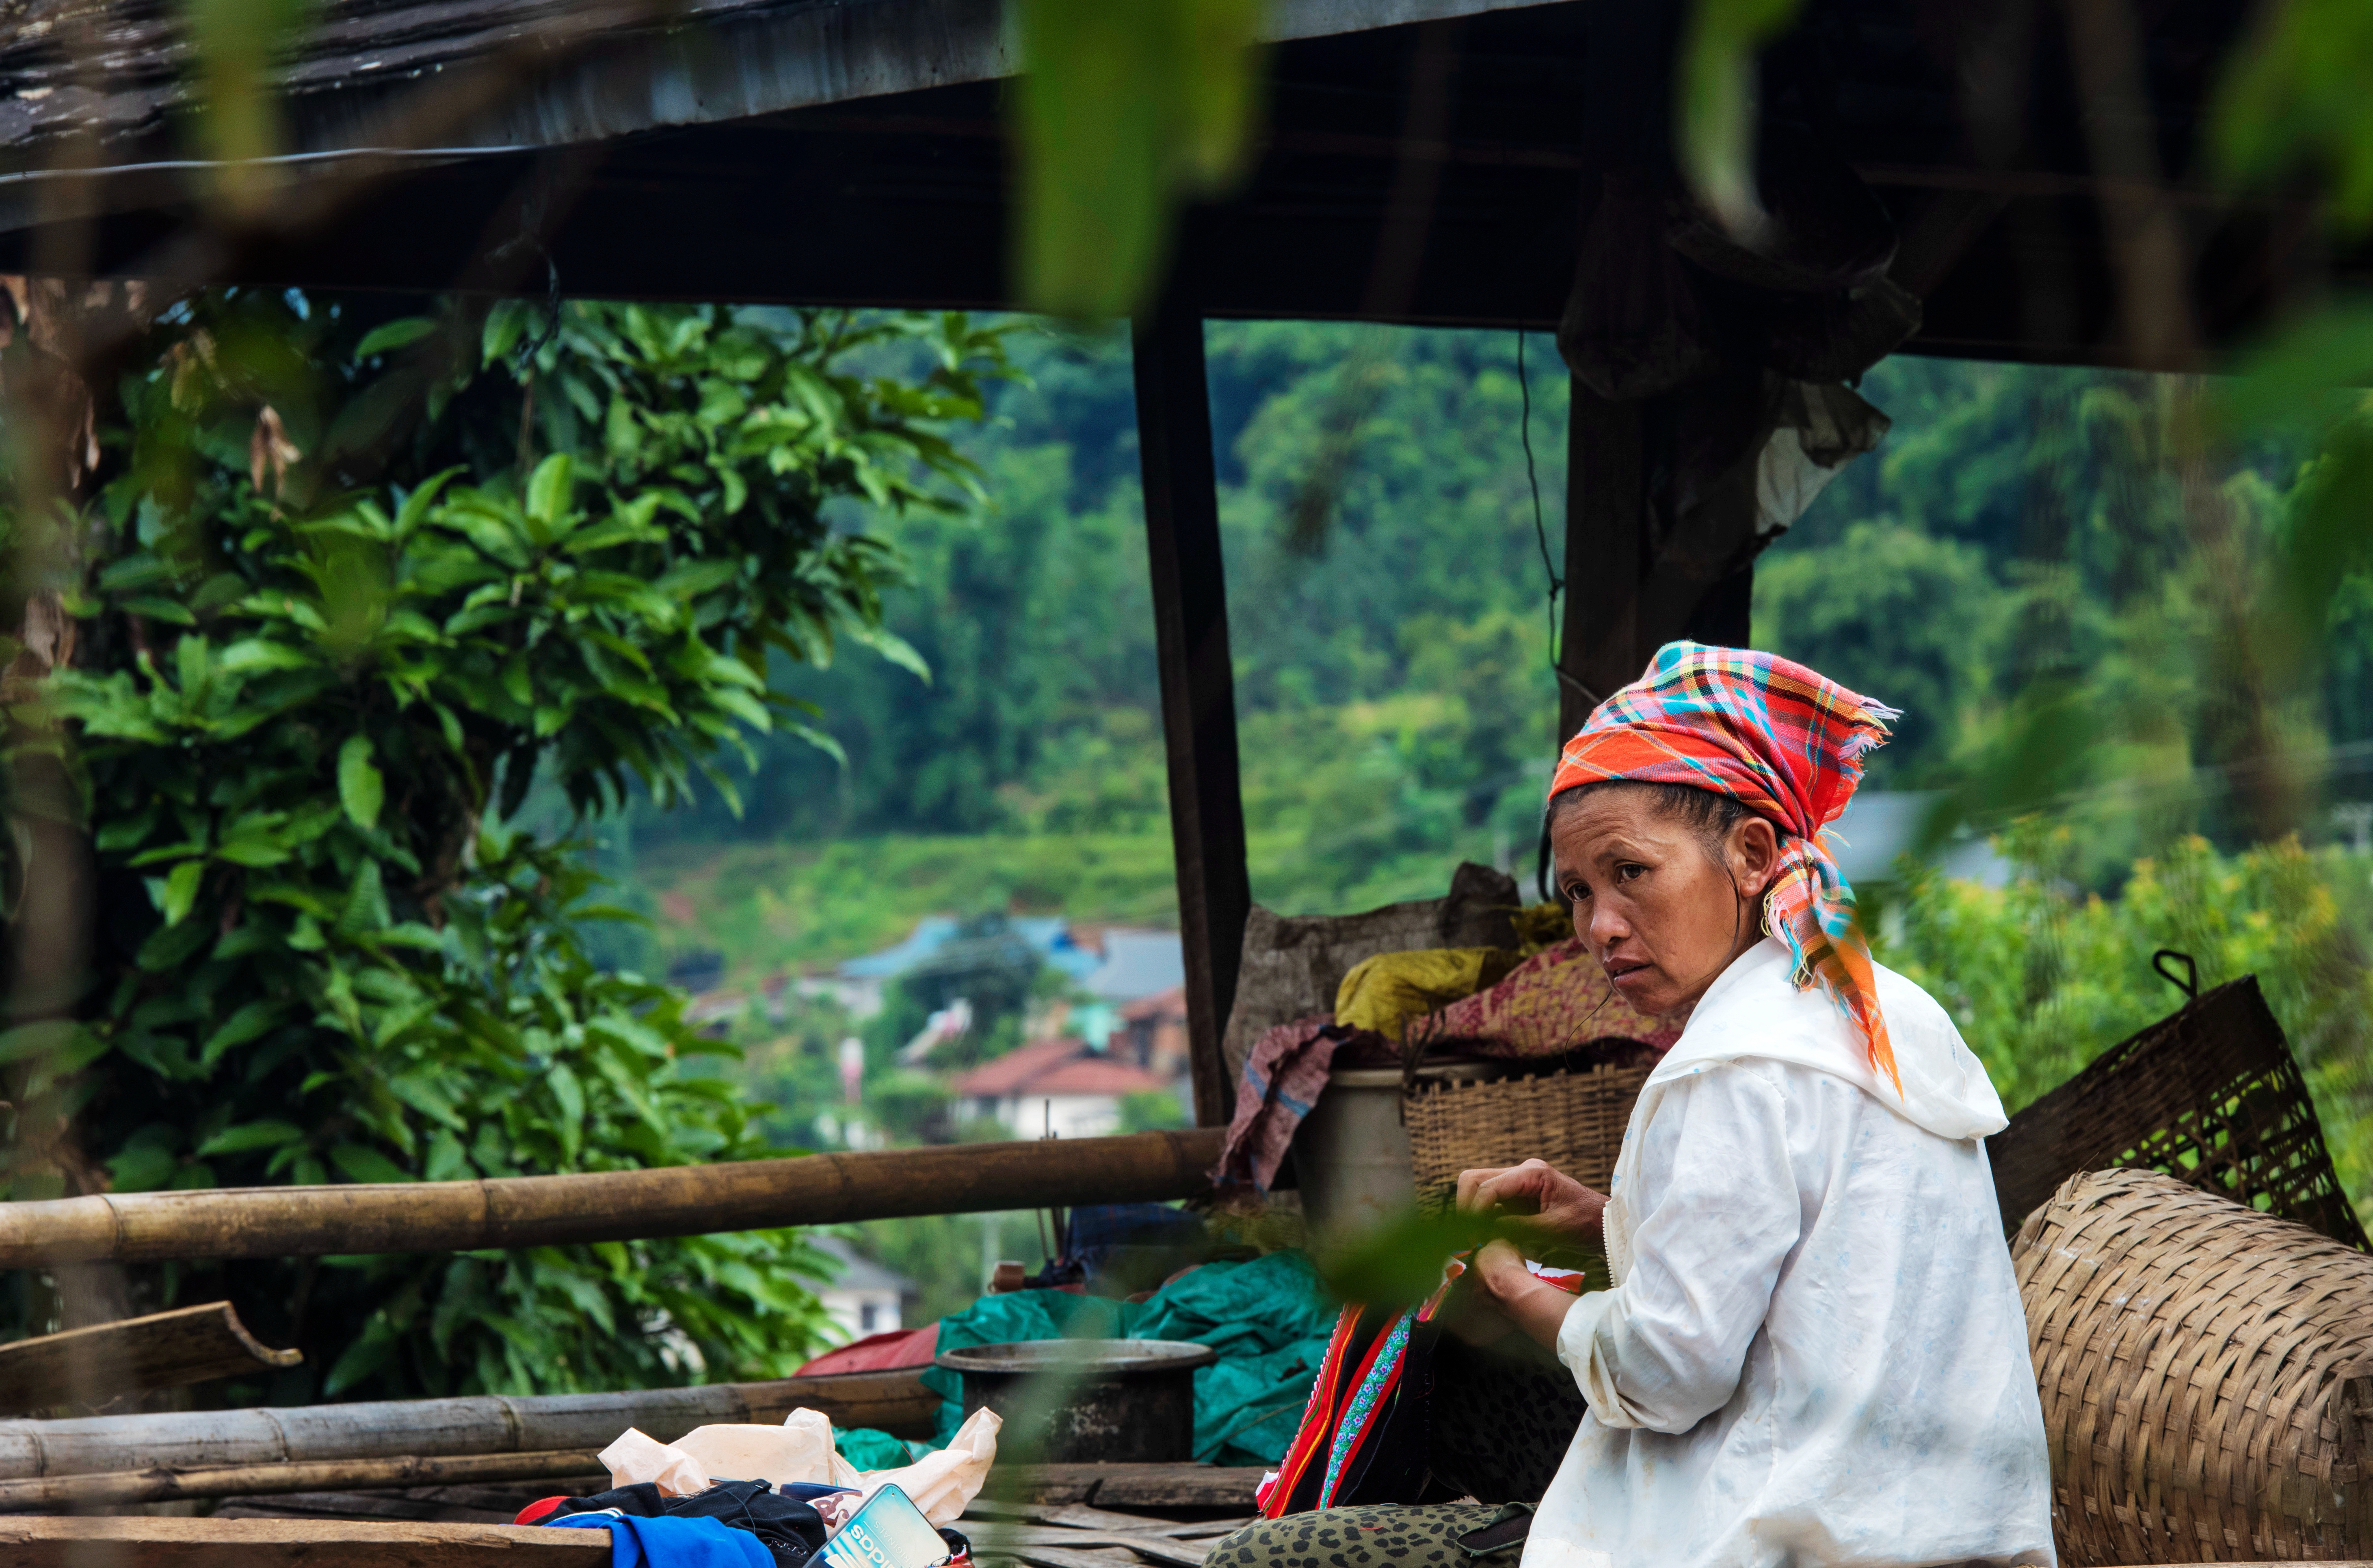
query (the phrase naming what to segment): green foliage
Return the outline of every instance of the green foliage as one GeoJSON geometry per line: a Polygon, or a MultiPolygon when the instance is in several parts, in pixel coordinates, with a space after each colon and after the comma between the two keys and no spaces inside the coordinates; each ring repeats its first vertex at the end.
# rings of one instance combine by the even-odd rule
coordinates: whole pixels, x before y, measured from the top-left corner
{"type": "Polygon", "coordinates": [[[1165,1091],[1142,1091],[1123,1096],[1120,1108],[1121,1117],[1118,1130],[1124,1133],[1162,1130],[1188,1126],[1187,1114],[1175,1095],[1165,1091]]]}
{"type": "Polygon", "coordinates": [[[2373,14],[2351,0],[2288,0],[2264,8],[2247,44],[2228,62],[2212,122],[2211,147],[2221,173],[2239,183],[2265,185],[2305,171],[2326,190],[2332,216],[2348,229],[2373,221],[2373,108],[2363,90],[2368,66],[2373,66],[2373,14]]]}
{"type": "Polygon", "coordinates": [[[2071,832],[2028,821],[2004,840],[2020,872],[2005,889],[1950,882],[1918,869],[1888,902],[1873,947],[1880,958],[1926,987],[1952,1015],[2011,1110],[2059,1084],[2109,1046],[2174,1009],[2183,1000],[2149,966],[2152,953],[2169,947],[2197,959],[2203,989],[2255,973],[2304,1067],[2344,1183],[2360,1211],[2373,1211],[2373,989],[2362,945],[2369,899],[2365,861],[2335,851],[2309,852],[2292,840],[2225,856],[2197,837],[2180,838],[2137,866],[2117,896],[2075,892],[2061,872],[2075,859],[2071,832]]]}
{"type": "Polygon", "coordinates": [[[1776,552],[1758,573],[1754,638],[1759,647],[1818,649],[1818,669],[1855,689],[1880,692],[1905,714],[1888,745],[1873,758],[1873,776],[1880,785],[1932,783],[1952,750],[1954,720],[1980,704],[1991,683],[2012,607],[1991,579],[1982,553],[1971,545],[1877,520],[1857,520],[1833,543],[1776,552]]]}
{"type": "MultiPolygon", "coordinates": [[[[294,1182],[438,1180],[740,1159],[767,1151],[748,1106],[667,988],[592,963],[583,930],[605,918],[580,846],[500,826],[540,776],[580,815],[638,798],[681,801],[701,775],[731,800],[726,760],[783,732],[828,746],[809,704],[769,685],[770,668],[825,661],[843,639],[916,662],[881,623],[881,592],[900,572],[894,549],[824,516],[843,497],[887,513],[964,508],[973,475],[940,428],[979,414],[979,374],[999,369],[999,340],[964,322],[571,303],[549,326],[518,305],[363,322],[340,308],[240,295],[204,298],[160,330],[150,369],[124,383],[118,462],[86,532],[88,661],[54,677],[34,720],[59,731],[86,791],[107,918],[86,1015],[66,1038],[8,1041],[19,1129],[73,1117],[61,1146],[17,1145],[11,1197],[86,1184],[77,1161],[103,1164],[115,1191],[294,1182]],[[913,382],[852,367],[911,346],[931,368],[913,382]]],[[[830,1271],[792,1232],[643,1244],[169,1270],[144,1284],[161,1302],[227,1292],[264,1336],[304,1345],[328,1395],[568,1388],[787,1372],[819,1340],[824,1319],[791,1275],[830,1271]]]]}

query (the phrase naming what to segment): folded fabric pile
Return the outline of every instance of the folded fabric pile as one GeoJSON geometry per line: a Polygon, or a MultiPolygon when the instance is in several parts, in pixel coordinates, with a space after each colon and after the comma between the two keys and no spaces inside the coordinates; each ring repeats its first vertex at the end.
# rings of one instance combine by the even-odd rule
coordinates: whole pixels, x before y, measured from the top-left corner
{"type": "Polygon", "coordinates": [[[835,1447],[835,1429],[820,1411],[800,1408],[777,1427],[759,1423],[715,1423],[697,1427],[672,1444],[662,1444],[631,1427],[598,1456],[610,1473],[611,1488],[590,1496],[541,1499],[518,1514],[517,1524],[612,1529],[614,1568],[801,1568],[874,1495],[888,1487],[906,1499],[883,1498],[915,1520],[914,1529],[938,1528],[957,1565],[970,1562],[964,1539],[948,1528],[980,1492],[995,1459],[999,1417],[980,1410],[952,1431],[943,1448],[909,1463],[900,1444],[895,1469],[860,1470],[835,1447]]]}
{"type": "Polygon", "coordinates": [[[1536,1060],[1565,1056],[1596,1041],[1633,1041],[1659,1054],[1679,1037],[1679,1028],[1636,1012],[1610,985],[1601,966],[1580,940],[1569,936],[1527,958],[1488,989],[1454,1002],[1409,1025],[1408,1042],[1430,1054],[1487,1059],[1536,1060]]]}
{"type": "MultiPolygon", "coordinates": [[[[941,1349],[1063,1338],[1153,1339],[1210,1345],[1218,1359],[1196,1372],[1195,1459],[1221,1465],[1275,1464],[1292,1435],[1336,1315],[1304,1254],[1283,1250],[1255,1260],[1208,1262],[1175,1279],[1141,1303],[1052,1290],[1034,1290],[986,1296],[966,1311],[941,1320],[941,1349]]],[[[941,1433],[951,1433],[962,1413],[960,1376],[936,1366],[923,1374],[924,1384],[942,1396],[941,1433]]]]}
{"type": "Polygon", "coordinates": [[[1496,948],[1420,950],[1378,954],[1361,962],[1348,973],[1338,992],[1333,1014],[1338,1024],[1374,1032],[1395,1043],[1403,1040],[1409,1023],[1497,982],[1523,960],[1520,952],[1496,948]]]}
{"type": "Polygon", "coordinates": [[[1398,1051],[1379,1034],[1338,1024],[1331,1014],[1318,1014],[1272,1027],[1257,1038],[1247,1057],[1233,1114],[1212,1179],[1223,1191],[1249,1185],[1265,1193],[1271,1188],[1298,1127],[1326,1087],[1330,1072],[1347,1068],[1397,1065],[1398,1051]]]}

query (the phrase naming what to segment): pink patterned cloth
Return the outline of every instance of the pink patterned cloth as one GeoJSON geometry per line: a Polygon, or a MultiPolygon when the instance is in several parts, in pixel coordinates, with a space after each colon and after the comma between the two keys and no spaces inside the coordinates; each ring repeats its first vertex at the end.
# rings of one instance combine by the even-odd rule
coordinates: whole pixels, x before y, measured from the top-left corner
{"type": "Polygon", "coordinates": [[[1636,1012],[1614,989],[1580,939],[1568,938],[1530,957],[1494,986],[1412,1023],[1408,1038],[1429,1048],[1456,1047],[1442,1053],[1498,1059],[1554,1058],[1596,1040],[1637,1040],[1660,1053],[1679,1037],[1680,1029],[1636,1012]]]}
{"type": "Polygon", "coordinates": [[[1215,1186],[1223,1189],[1249,1183],[1264,1193],[1271,1188],[1299,1125],[1327,1086],[1329,1072],[1337,1066],[1386,1065],[1397,1059],[1389,1046],[1375,1033],[1337,1025],[1332,1014],[1323,1012],[1273,1027],[1259,1036],[1248,1053],[1220,1163],[1210,1174],[1215,1186]]]}

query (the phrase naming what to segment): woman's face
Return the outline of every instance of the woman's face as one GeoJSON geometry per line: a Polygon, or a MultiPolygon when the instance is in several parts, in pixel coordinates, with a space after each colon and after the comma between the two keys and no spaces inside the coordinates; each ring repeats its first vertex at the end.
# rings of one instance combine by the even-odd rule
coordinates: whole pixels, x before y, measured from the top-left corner
{"type": "Polygon", "coordinates": [[[1711,844],[1693,825],[1659,810],[1654,794],[1644,789],[1593,790],[1558,813],[1550,829],[1560,888],[1571,903],[1575,930],[1629,1004],[1644,1014],[1660,1018],[1693,1005],[1733,959],[1760,938],[1760,898],[1779,855],[1776,836],[1768,822],[1752,816],[1734,825],[1719,844],[1711,844]]]}

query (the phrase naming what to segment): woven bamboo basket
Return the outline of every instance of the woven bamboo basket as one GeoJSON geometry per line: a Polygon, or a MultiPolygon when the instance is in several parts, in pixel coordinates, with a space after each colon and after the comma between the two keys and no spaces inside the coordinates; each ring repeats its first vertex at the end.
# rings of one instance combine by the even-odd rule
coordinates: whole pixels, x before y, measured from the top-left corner
{"type": "Polygon", "coordinates": [[[2071,1568],[2098,1564],[2373,1558],[2373,1258],[2291,1222],[2259,1212],[2157,1172],[2122,1168],[2075,1176],[2027,1220],[2012,1244],[2052,1456],[2055,1530],[2061,1562],[2071,1568]]]}
{"type": "Polygon", "coordinates": [[[2301,1223],[2349,1246],[2366,1247],[2367,1235],[2340,1187],[2301,1073],[2253,976],[2203,993],[2177,1012],[2110,1048],[2069,1081],[2021,1110],[1987,1145],[2006,1229],[2016,1226],[2073,1173],[2118,1166],[2149,1167],[2249,1206],[2301,1223]]]}
{"type": "Polygon", "coordinates": [[[1417,1188],[1429,1201],[1437,1201],[1465,1169],[1511,1165],[1539,1157],[1595,1190],[1606,1190],[1631,1114],[1651,1068],[1608,1067],[1477,1082],[1450,1082],[1415,1087],[1403,1101],[1417,1188]]]}

